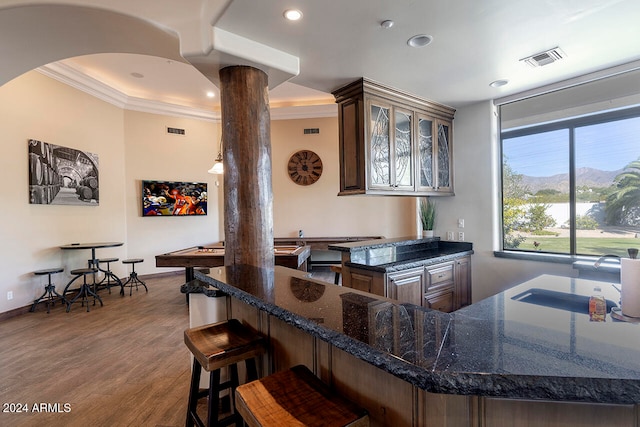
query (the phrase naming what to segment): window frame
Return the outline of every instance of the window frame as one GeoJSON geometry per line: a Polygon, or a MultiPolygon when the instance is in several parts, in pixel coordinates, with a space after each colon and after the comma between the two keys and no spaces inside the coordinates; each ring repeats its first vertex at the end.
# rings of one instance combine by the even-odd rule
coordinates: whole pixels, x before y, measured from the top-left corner
{"type": "Polygon", "coordinates": [[[591,259],[597,256],[577,254],[576,211],[576,179],[575,175],[576,163],[575,153],[576,149],[575,129],[581,127],[609,123],[617,121],[635,118],[640,118],[640,105],[619,108],[614,110],[604,110],[575,117],[571,117],[552,121],[513,128],[506,131],[502,130],[501,107],[509,104],[502,104],[498,110],[498,129],[500,165],[500,225],[499,232],[500,240],[499,251],[494,252],[494,256],[510,258],[521,258],[549,262],[569,263],[579,259],[591,259]],[[549,252],[504,248],[504,171],[503,167],[504,155],[504,139],[526,136],[565,129],[569,132],[569,210],[570,214],[569,225],[570,232],[569,253],[549,252]]]}

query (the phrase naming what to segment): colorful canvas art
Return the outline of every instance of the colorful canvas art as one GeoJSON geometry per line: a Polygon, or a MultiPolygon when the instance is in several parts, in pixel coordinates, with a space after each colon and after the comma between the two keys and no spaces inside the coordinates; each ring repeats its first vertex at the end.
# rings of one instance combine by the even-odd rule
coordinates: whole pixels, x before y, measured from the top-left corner
{"type": "Polygon", "coordinates": [[[182,216],[207,215],[207,183],[187,182],[157,181],[142,181],[143,207],[142,205],[143,216],[182,216]]]}

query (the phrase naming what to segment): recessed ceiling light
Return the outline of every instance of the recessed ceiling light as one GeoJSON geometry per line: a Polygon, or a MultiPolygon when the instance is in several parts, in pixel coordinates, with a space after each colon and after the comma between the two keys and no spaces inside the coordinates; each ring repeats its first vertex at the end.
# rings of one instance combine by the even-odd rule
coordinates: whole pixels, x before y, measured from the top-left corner
{"type": "Polygon", "coordinates": [[[385,20],[381,22],[380,25],[382,28],[386,29],[390,28],[394,26],[394,21],[392,20],[385,20]]]}
{"type": "Polygon", "coordinates": [[[303,15],[301,11],[294,9],[289,9],[284,11],[283,16],[288,20],[292,21],[296,21],[301,19],[303,15]]]}
{"type": "Polygon", "coordinates": [[[406,42],[409,46],[417,48],[418,47],[422,47],[426,46],[432,42],[433,41],[433,37],[429,35],[424,34],[420,34],[412,37],[406,42]]]}
{"type": "Polygon", "coordinates": [[[504,86],[508,84],[509,82],[508,80],[504,79],[499,79],[501,80],[497,80],[490,83],[489,86],[496,88],[504,86]]]}
{"type": "Polygon", "coordinates": [[[211,91],[208,91],[206,94],[206,95],[208,98],[212,98],[215,97],[215,93],[211,91]]]}

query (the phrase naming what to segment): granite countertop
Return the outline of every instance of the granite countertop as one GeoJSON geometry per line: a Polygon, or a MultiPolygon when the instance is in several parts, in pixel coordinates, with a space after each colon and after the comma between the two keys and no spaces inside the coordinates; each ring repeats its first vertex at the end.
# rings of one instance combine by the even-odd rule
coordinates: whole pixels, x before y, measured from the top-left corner
{"type": "Polygon", "coordinates": [[[330,249],[349,253],[349,261],[345,261],[346,266],[385,273],[444,262],[462,256],[473,254],[473,243],[454,241],[441,241],[438,237],[425,239],[407,238],[383,239],[375,241],[356,242],[329,246],[330,249]]]}
{"type": "Polygon", "coordinates": [[[611,283],[544,275],[453,313],[444,313],[309,279],[302,272],[277,266],[273,270],[237,265],[211,269],[209,274],[195,272],[198,280],[227,294],[280,319],[416,386],[430,392],[532,399],[541,399],[630,404],[640,402],[640,325],[616,321],[608,314],[605,322],[591,322],[585,306],[590,294],[603,294],[613,306],[619,301],[619,292],[611,283]]]}

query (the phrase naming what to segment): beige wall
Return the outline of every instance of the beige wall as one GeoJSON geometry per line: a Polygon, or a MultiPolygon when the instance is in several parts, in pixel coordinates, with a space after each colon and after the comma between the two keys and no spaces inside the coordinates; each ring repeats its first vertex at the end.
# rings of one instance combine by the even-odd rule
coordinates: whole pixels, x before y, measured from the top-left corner
{"type": "Polygon", "coordinates": [[[405,197],[337,196],[339,190],[338,127],[337,118],[316,118],[318,119],[278,120],[271,122],[272,148],[272,168],[274,199],[274,236],[279,237],[287,237],[296,236],[301,228],[307,237],[330,236],[364,236],[381,235],[387,237],[413,236],[416,232],[415,197],[405,197]],[[287,174],[288,159],[297,151],[303,149],[314,151],[319,155],[323,163],[323,174],[317,182],[308,186],[302,186],[294,183],[287,174]],[[304,134],[304,128],[319,128],[320,134],[304,134]]]}
{"type": "MultiPolygon", "coordinates": [[[[30,72],[0,87],[0,126],[3,130],[0,163],[0,176],[3,183],[3,207],[0,211],[1,236],[0,255],[0,312],[26,305],[43,291],[44,278],[31,275],[34,270],[59,266],[65,267],[66,271],[85,266],[90,253],[86,251],[61,251],[58,246],[73,242],[110,241],[126,241],[125,196],[121,189],[125,187],[123,117],[122,110],[34,72],[30,72]],[[27,146],[29,139],[36,139],[98,154],[99,158],[101,200],[99,206],[53,206],[29,204],[27,146]],[[14,299],[7,301],[7,291],[13,291],[14,299]]],[[[127,248],[104,249],[103,255],[123,257],[127,248]]],[[[55,278],[57,282],[67,282],[66,273],[55,278]]]]}
{"type": "MultiPolygon", "coordinates": [[[[214,122],[123,110],[33,71],[0,87],[0,123],[3,129],[3,154],[0,158],[0,176],[4,184],[5,205],[0,214],[1,231],[0,260],[0,313],[27,305],[42,293],[45,278],[32,275],[34,270],[62,266],[66,272],[53,277],[60,290],[69,279],[69,270],[86,266],[90,251],[62,251],[58,246],[72,242],[123,241],[125,246],[98,250],[97,256],[138,257],[146,260],[135,269],[142,274],[166,272],[172,269],[155,268],[155,255],[195,245],[203,244],[223,239],[222,178],[207,173],[218,150],[220,126],[214,122]],[[98,154],[100,175],[100,206],[29,205],[27,142],[31,138],[98,154]],[[203,181],[209,184],[209,211],[206,217],[173,218],[169,217],[141,218],[141,183],[142,179],[203,181]],[[185,128],[186,136],[168,135],[166,126],[185,128]],[[7,291],[13,292],[13,300],[7,300],[7,291]]],[[[272,146],[275,236],[294,236],[300,228],[309,236],[380,235],[395,237],[415,234],[415,204],[413,198],[355,197],[338,197],[337,117],[314,119],[278,120],[272,121],[272,146]],[[287,176],[286,167],[289,156],[299,149],[311,149],[321,155],[325,171],[318,183],[305,187],[296,185],[287,176]],[[320,127],[320,135],[303,135],[303,128],[320,127]]],[[[128,274],[127,268],[118,262],[112,267],[121,278],[128,274]]]]}
{"type": "Polygon", "coordinates": [[[129,256],[144,258],[146,262],[135,267],[144,274],[171,271],[165,268],[155,268],[155,255],[195,246],[220,241],[220,219],[222,215],[221,186],[215,186],[219,176],[207,173],[217,155],[220,130],[218,123],[130,111],[125,111],[124,116],[125,153],[124,160],[126,175],[124,191],[126,195],[127,242],[129,256]],[[141,208],[141,180],[160,180],[208,182],[208,216],[192,217],[142,217],[141,208]],[[166,132],[167,126],[185,129],[185,135],[173,135],[166,132]]]}

